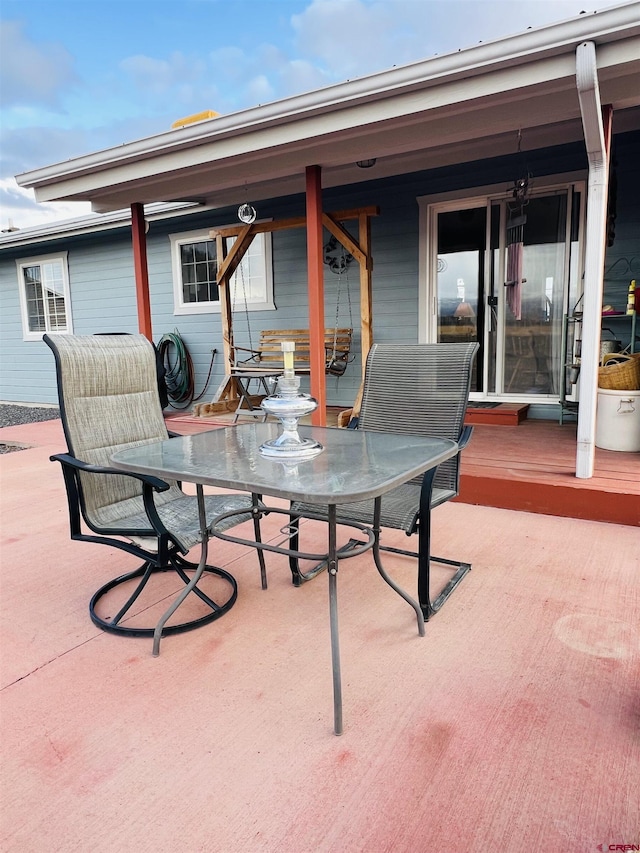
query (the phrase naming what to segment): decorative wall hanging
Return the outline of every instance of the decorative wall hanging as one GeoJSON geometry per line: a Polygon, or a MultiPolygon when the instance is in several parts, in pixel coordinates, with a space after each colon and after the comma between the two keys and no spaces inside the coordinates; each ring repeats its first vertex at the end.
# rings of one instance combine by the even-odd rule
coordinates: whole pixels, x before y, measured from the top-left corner
{"type": "Polygon", "coordinates": [[[343,246],[339,243],[336,237],[332,235],[323,248],[323,261],[329,268],[332,272],[338,275],[345,271],[354,259],[352,255],[345,250],[343,246]]]}
{"type": "MultiPolygon", "coordinates": [[[[521,287],[526,281],[523,277],[524,233],[524,227],[527,221],[525,209],[529,201],[531,185],[531,175],[526,168],[526,164],[520,175],[515,181],[511,192],[513,201],[507,203],[507,217],[506,236],[507,252],[506,279],[505,283],[507,304],[516,320],[521,320],[521,304],[522,300],[521,287]]],[[[521,155],[522,132],[518,129],[518,137],[517,152],[521,155]]]]}
{"type": "Polygon", "coordinates": [[[256,210],[250,203],[245,203],[240,205],[237,213],[239,220],[245,224],[252,224],[256,220],[257,214],[256,210]]]}

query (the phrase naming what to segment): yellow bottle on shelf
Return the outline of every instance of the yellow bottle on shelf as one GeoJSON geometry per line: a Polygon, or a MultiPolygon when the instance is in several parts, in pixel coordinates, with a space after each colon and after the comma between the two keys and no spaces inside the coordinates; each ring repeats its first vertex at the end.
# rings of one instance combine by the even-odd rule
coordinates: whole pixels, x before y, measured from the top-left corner
{"type": "Polygon", "coordinates": [[[632,280],[630,283],[628,293],[628,299],[626,313],[628,315],[633,315],[635,312],[635,301],[636,281],[632,280]]]}

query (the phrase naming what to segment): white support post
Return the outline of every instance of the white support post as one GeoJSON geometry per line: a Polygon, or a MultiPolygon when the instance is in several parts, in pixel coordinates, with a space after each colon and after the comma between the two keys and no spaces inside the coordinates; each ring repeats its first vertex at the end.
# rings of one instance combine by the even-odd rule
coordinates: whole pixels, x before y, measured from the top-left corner
{"type": "Polygon", "coordinates": [[[587,198],[586,246],[585,259],[581,364],[580,379],[580,400],[578,414],[576,464],[576,477],[585,479],[594,476],[596,414],[604,266],[608,187],[608,154],[603,124],[598,82],[595,46],[593,42],[583,42],[576,49],[576,79],[589,166],[587,198]]]}

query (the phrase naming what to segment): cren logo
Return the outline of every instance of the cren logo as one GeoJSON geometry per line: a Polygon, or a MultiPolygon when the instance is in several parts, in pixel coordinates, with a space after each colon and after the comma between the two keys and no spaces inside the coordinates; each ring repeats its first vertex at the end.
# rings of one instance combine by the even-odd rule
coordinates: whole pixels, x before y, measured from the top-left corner
{"type": "Polygon", "coordinates": [[[610,844],[606,846],[602,844],[598,844],[597,848],[600,853],[604,853],[604,851],[622,851],[625,853],[628,851],[640,851],[640,844],[610,844]]]}

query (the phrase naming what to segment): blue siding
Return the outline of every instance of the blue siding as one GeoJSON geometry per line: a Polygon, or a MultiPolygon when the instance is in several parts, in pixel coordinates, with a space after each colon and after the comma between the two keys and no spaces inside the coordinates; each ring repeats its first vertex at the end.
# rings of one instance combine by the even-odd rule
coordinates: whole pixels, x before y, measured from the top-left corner
{"type": "MultiPolygon", "coordinates": [[[[0,250],[0,359],[0,400],[56,403],[54,366],[48,348],[41,342],[22,342],[15,258],[47,254],[61,248],[68,251],[74,332],[137,331],[137,314],[132,249],[128,227],[71,240],[33,245],[21,250],[0,250]]],[[[378,341],[414,343],[418,335],[418,255],[419,233],[417,197],[476,186],[504,183],[506,190],[523,168],[522,158],[514,155],[327,190],[322,195],[325,210],[377,205],[382,213],[371,220],[373,260],[374,337],[378,341]]],[[[213,349],[217,349],[211,380],[203,399],[210,400],[223,376],[221,329],[219,314],[175,316],[169,234],[228,224],[236,220],[236,208],[198,213],[153,222],[148,235],[148,256],[153,329],[156,342],[166,333],[178,330],[188,348],[196,370],[195,385],[197,394],[203,390],[213,349]]],[[[607,256],[606,300],[618,299],[628,285],[628,272],[618,275],[624,264],[634,270],[640,256],[640,156],[640,132],[617,137],[618,193],[616,243],[607,256]]],[[[256,344],[261,328],[308,327],[306,241],[304,228],[273,233],[274,294],[276,311],[249,312],[252,340],[256,344]]],[[[353,310],[355,359],[342,378],[327,377],[327,397],[330,404],[350,406],[357,392],[361,375],[359,320],[359,271],[356,263],[348,271],[353,310]]],[[[583,144],[577,143],[527,154],[526,168],[537,177],[587,168],[583,144]]],[[[304,214],[304,198],[299,195],[290,198],[262,201],[257,205],[260,217],[277,219],[304,214]]],[[[335,321],[337,276],[325,271],[325,324],[331,328],[335,321]]],[[[235,331],[238,344],[250,344],[244,310],[235,313],[235,331]]],[[[340,325],[349,325],[347,299],[343,292],[340,325]]]]}
{"type": "MultiPolygon", "coordinates": [[[[15,256],[2,258],[0,265],[0,399],[4,401],[26,402],[57,403],[55,372],[48,348],[41,342],[24,342],[23,337],[15,256]]],[[[28,257],[38,253],[31,250],[24,252],[23,256],[28,257]]]]}

